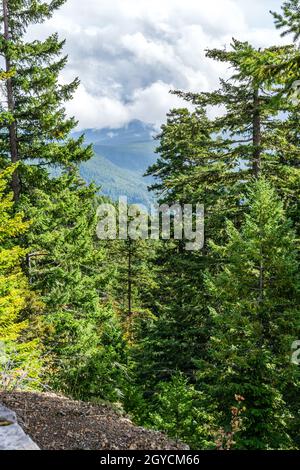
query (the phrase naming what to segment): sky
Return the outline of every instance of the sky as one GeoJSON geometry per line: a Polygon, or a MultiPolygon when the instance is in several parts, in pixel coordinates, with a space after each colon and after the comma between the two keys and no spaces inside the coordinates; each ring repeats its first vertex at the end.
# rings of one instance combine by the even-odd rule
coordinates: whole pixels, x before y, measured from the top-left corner
{"type": "Polygon", "coordinates": [[[79,121],[78,129],[111,127],[115,128],[122,127],[135,118],[159,126],[165,119],[166,114],[171,107],[183,106],[183,102],[168,92],[172,89],[179,89],[187,91],[207,91],[216,87],[220,76],[225,77],[230,73],[226,66],[205,57],[205,49],[216,47],[229,47],[232,37],[241,40],[247,40],[256,46],[262,47],[286,42],[275,28],[269,10],[280,11],[281,0],[69,0],[46,24],[33,26],[29,32],[30,38],[45,37],[56,30],[66,41],[65,52],[69,57],[68,64],[61,77],[61,82],[67,82],[78,76],[81,82],[72,102],[67,104],[68,115],[74,115],[79,121]]]}

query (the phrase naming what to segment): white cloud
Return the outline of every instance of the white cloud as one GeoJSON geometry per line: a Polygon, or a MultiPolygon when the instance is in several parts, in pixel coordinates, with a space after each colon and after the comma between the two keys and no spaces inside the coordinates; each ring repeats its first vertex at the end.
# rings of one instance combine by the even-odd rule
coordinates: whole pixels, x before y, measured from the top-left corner
{"type": "Polygon", "coordinates": [[[80,117],[79,129],[87,128],[116,127],[121,127],[130,120],[129,112],[126,106],[119,100],[106,96],[93,96],[92,94],[88,93],[83,84],[80,85],[74,95],[74,99],[67,104],[67,111],[69,115],[80,117]]]}
{"type": "Polygon", "coordinates": [[[161,82],[157,82],[144,89],[135,89],[130,103],[124,103],[118,99],[100,96],[93,96],[87,92],[83,84],[80,85],[75,94],[74,99],[67,104],[67,111],[69,115],[80,116],[79,129],[108,127],[115,128],[123,126],[133,119],[138,119],[145,122],[149,122],[154,124],[158,127],[163,121],[166,115],[166,111],[174,107],[182,106],[182,101],[175,96],[169,93],[169,90],[174,89],[174,85],[161,82]]]}
{"type": "Polygon", "coordinates": [[[57,30],[61,37],[67,38],[66,51],[69,55],[69,63],[62,76],[63,82],[79,75],[82,84],[76,93],[73,102],[68,104],[67,113],[74,114],[80,123],[80,128],[91,127],[117,127],[126,123],[133,118],[156,123],[162,122],[169,107],[183,105],[177,98],[168,93],[170,87],[193,91],[213,88],[217,85],[219,75],[227,75],[226,65],[217,63],[205,57],[205,49],[209,47],[222,47],[229,44],[232,37],[252,42],[257,46],[270,45],[279,41],[279,33],[274,29],[269,9],[279,10],[281,1],[276,0],[215,0],[108,0],[69,0],[46,25],[38,25],[31,28],[30,37],[44,37],[49,33],[57,30]]]}
{"type": "Polygon", "coordinates": [[[130,119],[139,119],[145,122],[150,122],[156,124],[157,126],[164,121],[166,113],[169,109],[182,106],[182,100],[168,92],[170,90],[175,88],[174,84],[169,83],[157,82],[144,89],[136,89],[133,94],[133,99],[128,108],[130,112],[130,119]]]}

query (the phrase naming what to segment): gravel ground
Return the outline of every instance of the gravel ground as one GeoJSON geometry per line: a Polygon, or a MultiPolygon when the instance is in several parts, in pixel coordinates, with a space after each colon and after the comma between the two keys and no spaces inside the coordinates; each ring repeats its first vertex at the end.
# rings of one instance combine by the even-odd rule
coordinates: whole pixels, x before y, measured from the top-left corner
{"type": "Polygon", "coordinates": [[[108,405],[101,405],[72,400],[65,397],[51,393],[35,393],[23,392],[5,393],[1,392],[0,397],[0,402],[12,410],[16,412],[19,424],[40,448],[44,450],[129,450],[139,449],[146,450],[165,450],[188,449],[184,444],[174,442],[161,433],[144,429],[136,426],[127,418],[108,405]]]}

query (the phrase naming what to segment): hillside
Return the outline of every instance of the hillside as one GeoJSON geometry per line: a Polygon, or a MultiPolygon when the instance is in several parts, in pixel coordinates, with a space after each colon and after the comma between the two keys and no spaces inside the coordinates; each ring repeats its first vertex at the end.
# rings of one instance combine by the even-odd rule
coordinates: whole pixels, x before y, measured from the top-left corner
{"type": "Polygon", "coordinates": [[[80,166],[80,174],[87,183],[94,182],[101,187],[101,191],[112,199],[114,200],[118,200],[119,196],[127,196],[130,203],[139,203],[147,205],[151,203],[152,197],[147,188],[147,180],[149,183],[149,179],[144,178],[142,172],[136,172],[121,168],[110,161],[101,155],[95,154],[94,158],[80,166]]]}
{"type": "Polygon", "coordinates": [[[111,406],[75,401],[62,396],[48,393],[15,392],[6,394],[2,392],[0,396],[0,402],[16,413],[19,423],[23,429],[42,450],[121,450],[150,449],[163,450],[188,449],[185,445],[172,441],[161,433],[134,426],[132,422],[111,406]]]}
{"type": "Polygon", "coordinates": [[[155,151],[156,143],[153,137],[155,133],[154,127],[137,120],[130,122],[127,126],[117,129],[103,128],[105,129],[88,129],[73,134],[75,138],[84,133],[86,144],[92,144],[96,155],[90,160],[81,164],[80,169],[81,176],[88,182],[95,181],[97,185],[101,186],[102,192],[116,201],[120,195],[127,196],[130,203],[140,203],[150,205],[153,196],[148,192],[147,187],[151,180],[142,176],[146,170],[156,159],[155,151]]]}

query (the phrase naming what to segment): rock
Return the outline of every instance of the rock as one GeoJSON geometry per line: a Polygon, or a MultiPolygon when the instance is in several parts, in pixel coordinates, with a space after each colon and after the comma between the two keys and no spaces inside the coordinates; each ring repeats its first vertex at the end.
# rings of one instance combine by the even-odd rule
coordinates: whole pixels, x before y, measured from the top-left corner
{"type": "Polygon", "coordinates": [[[25,433],[22,429],[17,422],[16,414],[4,406],[0,405],[0,450],[39,450],[39,448],[25,433]]]}

